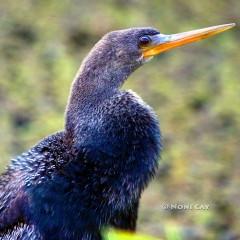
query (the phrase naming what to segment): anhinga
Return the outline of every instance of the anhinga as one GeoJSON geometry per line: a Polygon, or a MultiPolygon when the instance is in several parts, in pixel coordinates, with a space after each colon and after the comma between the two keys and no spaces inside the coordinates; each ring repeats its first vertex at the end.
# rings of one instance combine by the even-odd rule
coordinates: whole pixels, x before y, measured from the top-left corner
{"type": "Polygon", "coordinates": [[[224,31],[234,26],[234,24],[226,24],[172,35],[160,34],[158,30],[151,28],[134,28],[111,32],[107,34],[97,43],[84,60],[75,78],[66,110],[65,129],[42,140],[35,146],[12,161],[6,172],[0,178],[0,239],[12,239],[45,240],[68,239],[97,240],[102,239],[100,232],[103,226],[111,226],[126,230],[135,231],[139,201],[142,192],[153,176],[157,168],[161,145],[160,131],[157,118],[152,109],[145,103],[133,91],[124,91],[119,89],[131,73],[154,56],[164,51],[202,39],[224,31]]]}

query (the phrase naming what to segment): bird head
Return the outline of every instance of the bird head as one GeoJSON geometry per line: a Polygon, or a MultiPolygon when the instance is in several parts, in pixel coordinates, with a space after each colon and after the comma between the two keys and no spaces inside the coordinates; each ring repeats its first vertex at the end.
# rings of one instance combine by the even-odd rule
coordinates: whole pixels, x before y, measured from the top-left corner
{"type": "Polygon", "coordinates": [[[227,24],[209,27],[180,33],[167,35],[165,34],[161,34],[157,29],[151,28],[134,28],[123,30],[110,32],[102,39],[107,41],[110,44],[111,48],[115,49],[115,55],[116,59],[119,59],[119,62],[127,64],[136,64],[145,62],[154,56],[158,55],[163,52],[167,51],[171,49],[185,45],[194,42],[207,38],[232,28],[236,24],[231,23],[227,24]]]}
{"type": "Polygon", "coordinates": [[[157,29],[151,28],[133,28],[109,32],[97,43],[88,56],[85,61],[93,74],[96,68],[96,74],[104,79],[115,79],[120,77],[120,82],[122,82],[137,68],[155,56],[163,52],[194,42],[207,38],[227,30],[236,25],[234,23],[230,23],[191,31],[167,35],[160,33],[157,29]]]}

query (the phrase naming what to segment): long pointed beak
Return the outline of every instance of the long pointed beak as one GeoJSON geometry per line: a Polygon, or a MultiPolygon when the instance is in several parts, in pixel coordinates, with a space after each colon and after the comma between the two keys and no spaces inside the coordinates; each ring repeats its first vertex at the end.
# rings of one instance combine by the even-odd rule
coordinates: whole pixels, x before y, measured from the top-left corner
{"type": "Polygon", "coordinates": [[[228,24],[220,25],[201,29],[175,34],[169,35],[159,34],[152,36],[151,37],[152,41],[150,45],[148,47],[144,47],[142,51],[143,51],[143,55],[145,58],[160,54],[161,53],[168,50],[194,42],[207,38],[227,30],[235,26],[237,24],[233,23],[228,24]]]}

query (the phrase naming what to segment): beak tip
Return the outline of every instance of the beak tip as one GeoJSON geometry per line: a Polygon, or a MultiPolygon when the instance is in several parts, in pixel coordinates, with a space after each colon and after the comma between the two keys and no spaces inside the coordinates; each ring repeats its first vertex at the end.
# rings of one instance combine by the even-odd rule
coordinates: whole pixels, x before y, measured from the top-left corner
{"type": "Polygon", "coordinates": [[[236,23],[230,23],[232,27],[236,26],[236,23]]]}
{"type": "Polygon", "coordinates": [[[225,25],[228,26],[230,28],[232,28],[236,26],[236,23],[230,23],[225,25]]]}

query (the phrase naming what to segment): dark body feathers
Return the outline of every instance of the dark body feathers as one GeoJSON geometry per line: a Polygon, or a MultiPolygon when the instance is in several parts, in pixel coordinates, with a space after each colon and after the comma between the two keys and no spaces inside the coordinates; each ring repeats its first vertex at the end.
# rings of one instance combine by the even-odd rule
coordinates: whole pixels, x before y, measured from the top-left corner
{"type": "MultiPolygon", "coordinates": [[[[101,44],[96,46],[97,52],[93,51],[86,60],[75,80],[66,113],[66,127],[63,131],[47,137],[30,150],[13,160],[7,171],[0,179],[0,239],[34,239],[32,240],[71,239],[96,240],[101,239],[100,231],[102,227],[110,225],[118,228],[135,231],[139,201],[142,191],[154,174],[157,167],[157,161],[160,150],[160,132],[156,117],[150,107],[131,91],[121,91],[117,89],[132,71],[138,67],[139,61],[135,67],[126,65],[121,71],[122,75],[121,83],[119,77],[111,87],[102,87],[102,82],[105,77],[109,80],[109,74],[101,67],[95,72],[87,70],[89,61],[94,65],[91,54],[96,55],[95,60],[105,49],[101,44]]],[[[108,60],[111,64],[115,61],[116,53],[112,52],[108,60]]],[[[113,77],[116,72],[111,73],[113,77]]]]}

